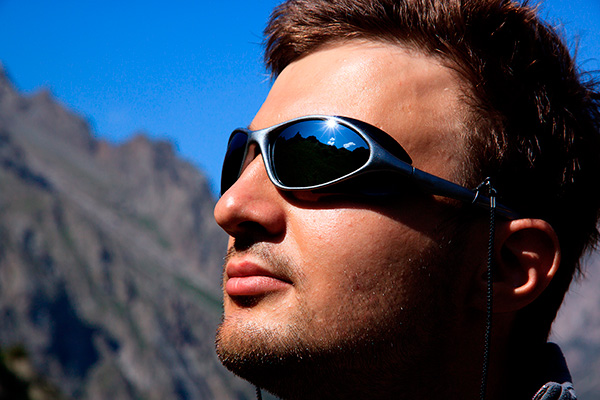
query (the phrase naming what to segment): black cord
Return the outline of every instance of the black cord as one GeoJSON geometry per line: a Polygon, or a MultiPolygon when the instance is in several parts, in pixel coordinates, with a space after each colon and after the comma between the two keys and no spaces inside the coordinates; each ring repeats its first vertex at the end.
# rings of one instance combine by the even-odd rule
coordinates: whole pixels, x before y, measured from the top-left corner
{"type": "Polygon", "coordinates": [[[495,227],[496,192],[491,183],[490,178],[486,178],[486,180],[478,187],[478,191],[483,186],[487,187],[490,201],[490,216],[487,267],[487,293],[486,322],[484,340],[484,345],[483,362],[480,395],[480,400],[485,400],[488,376],[491,341],[492,320],[493,302],[493,270],[492,268],[493,262],[495,227]]]}
{"type": "Polygon", "coordinates": [[[262,394],[261,389],[257,386],[255,386],[256,390],[256,394],[257,400],[262,400],[262,394]]]}

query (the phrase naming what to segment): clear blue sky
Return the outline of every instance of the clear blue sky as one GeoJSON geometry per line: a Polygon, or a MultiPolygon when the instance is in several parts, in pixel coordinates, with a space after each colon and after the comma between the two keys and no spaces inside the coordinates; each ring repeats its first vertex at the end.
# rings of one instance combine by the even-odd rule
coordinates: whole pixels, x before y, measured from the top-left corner
{"type": "MultiPolygon", "coordinates": [[[[28,94],[46,87],[63,103],[89,120],[96,135],[114,142],[121,142],[136,131],[146,131],[150,136],[170,139],[175,143],[181,155],[206,172],[216,194],[224,148],[229,133],[234,127],[248,125],[267,93],[271,82],[262,65],[262,31],[271,10],[280,0],[179,1],[49,0],[0,0],[0,60],[17,87],[28,94]]],[[[564,23],[567,36],[573,44],[578,37],[580,50],[578,58],[585,69],[600,69],[600,0],[547,0],[542,8],[550,21],[564,23]]]]}

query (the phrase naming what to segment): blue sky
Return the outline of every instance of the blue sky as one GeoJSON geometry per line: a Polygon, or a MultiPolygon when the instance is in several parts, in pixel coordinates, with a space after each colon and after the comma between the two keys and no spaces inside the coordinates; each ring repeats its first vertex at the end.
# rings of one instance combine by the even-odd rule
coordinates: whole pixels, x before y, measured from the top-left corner
{"type": "MultiPolygon", "coordinates": [[[[0,0],[0,60],[17,87],[24,92],[31,93],[46,87],[63,103],[86,118],[97,136],[119,143],[135,132],[143,131],[154,137],[169,139],[175,143],[181,155],[206,172],[216,194],[220,171],[220,165],[228,135],[233,128],[248,124],[264,99],[271,83],[262,63],[262,31],[271,10],[280,0],[179,1],[48,0],[0,0]]],[[[568,38],[573,42],[579,40],[579,59],[585,70],[600,70],[600,0],[546,0],[542,13],[552,22],[562,21],[568,38]]]]}

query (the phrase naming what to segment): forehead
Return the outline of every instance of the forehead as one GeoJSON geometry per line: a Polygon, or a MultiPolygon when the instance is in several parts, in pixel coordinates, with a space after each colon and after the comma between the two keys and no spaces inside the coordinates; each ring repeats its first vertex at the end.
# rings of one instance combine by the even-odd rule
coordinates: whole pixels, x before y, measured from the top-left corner
{"type": "MultiPolygon", "coordinates": [[[[458,163],[457,152],[462,153],[461,135],[464,130],[465,105],[461,102],[461,82],[455,72],[436,59],[397,45],[367,41],[354,41],[329,45],[305,56],[287,66],[277,78],[267,98],[251,124],[254,129],[262,128],[300,116],[314,114],[340,115],[356,118],[377,126],[390,134],[409,152],[417,167],[425,167],[423,160],[427,155],[435,154],[437,160],[458,163]]],[[[436,165],[430,165],[429,172],[435,173],[436,165]]]]}

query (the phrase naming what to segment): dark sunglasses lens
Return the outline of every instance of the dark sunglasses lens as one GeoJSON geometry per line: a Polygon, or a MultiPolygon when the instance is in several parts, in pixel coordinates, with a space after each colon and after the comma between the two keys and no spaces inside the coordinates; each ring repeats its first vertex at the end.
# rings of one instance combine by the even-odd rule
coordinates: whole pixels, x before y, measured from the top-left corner
{"type": "Polygon", "coordinates": [[[244,159],[246,145],[248,138],[247,134],[237,130],[231,137],[228,146],[223,165],[221,179],[221,195],[225,193],[235,182],[238,179],[244,159]]]}
{"type": "Polygon", "coordinates": [[[274,170],[279,182],[288,187],[309,187],[328,183],[354,172],[365,164],[369,158],[369,149],[368,145],[357,132],[332,120],[310,120],[292,124],[281,131],[274,142],[272,153],[274,170]]]}

